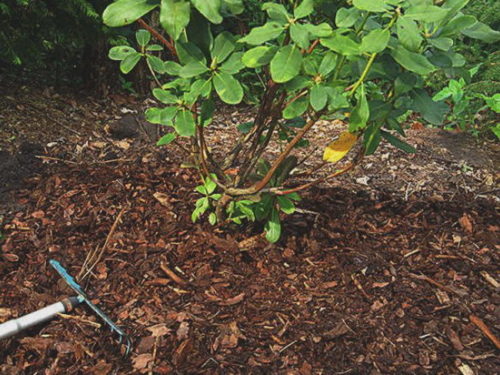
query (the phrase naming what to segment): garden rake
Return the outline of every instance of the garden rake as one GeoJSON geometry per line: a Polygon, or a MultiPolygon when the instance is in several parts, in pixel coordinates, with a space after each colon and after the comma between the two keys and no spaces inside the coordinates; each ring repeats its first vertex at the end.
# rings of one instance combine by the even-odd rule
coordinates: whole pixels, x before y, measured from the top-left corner
{"type": "Polygon", "coordinates": [[[131,341],[127,334],[120,328],[99,308],[93,303],[83,289],[59,262],[55,260],[49,260],[50,264],[77,295],[63,300],[31,313],[16,319],[8,321],[0,325],[0,339],[9,337],[21,331],[38,324],[49,320],[53,318],[58,314],[68,312],[81,303],[85,303],[91,309],[108,325],[112,332],[118,333],[120,345],[123,341],[126,348],[125,355],[129,355],[131,348],[131,341]]]}

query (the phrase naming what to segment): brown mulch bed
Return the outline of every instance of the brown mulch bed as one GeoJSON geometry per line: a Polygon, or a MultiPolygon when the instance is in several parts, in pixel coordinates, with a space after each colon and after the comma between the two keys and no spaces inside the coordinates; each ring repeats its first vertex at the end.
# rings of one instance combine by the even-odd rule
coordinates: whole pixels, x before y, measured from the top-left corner
{"type": "Polygon", "coordinates": [[[49,259],[58,259],[76,276],[89,252],[105,247],[103,258],[82,284],[95,301],[133,338],[134,348],[130,357],[124,358],[114,336],[104,326],[97,328],[94,323],[103,323],[85,307],[78,307],[71,318],[59,318],[0,342],[0,373],[5,374],[247,374],[496,374],[500,365],[497,348],[471,320],[471,315],[480,318],[498,338],[500,334],[498,273],[498,214],[490,171],[473,171],[455,162],[434,160],[428,151],[407,158],[386,148],[356,172],[328,186],[319,187],[305,193],[299,211],[285,219],[285,232],[279,244],[270,245],[256,235],[260,228],[215,228],[205,223],[192,225],[190,217],[197,181],[195,173],[178,167],[178,157],[171,149],[152,151],[145,145],[102,138],[55,146],[47,151],[46,167],[35,174],[12,195],[17,207],[5,214],[0,255],[0,323],[55,302],[72,293],[47,263],[49,259]]]}

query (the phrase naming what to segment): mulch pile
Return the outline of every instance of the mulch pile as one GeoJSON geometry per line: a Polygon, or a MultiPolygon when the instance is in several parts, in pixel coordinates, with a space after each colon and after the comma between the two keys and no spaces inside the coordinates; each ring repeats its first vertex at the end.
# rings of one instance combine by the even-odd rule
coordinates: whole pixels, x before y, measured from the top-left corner
{"type": "Polygon", "coordinates": [[[346,374],[496,374],[499,368],[498,347],[484,334],[484,327],[500,337],[498,220],[492,175],[445,161],[440,164],[425,152],[406,158],[382,148],[379,159],[368,159],[362,168],[328,186],[317,187],[304,194],[299,210],[286,218],[283,239],[273,246],[261,238],[259,227],[211,227],[207,222],[192,224],[190,217],[198,181],[193,171],[180,168],[175,149],[155,150],[132,141],[87,138],[46,148],[45,165],[13,193],[17,208],[4,215],[0,256],[0,322],[26,314],[72,294],[48,263],[49,258],[61,261],[74,277],[80,273],[86,258],[94,251],[103,255],[81,283],[90,295],[133,339],[133,353],[125,359],[114,335],[87,307],[79,307],[69,316],[58,318],[0,342],[0,374],[8,374],[346,374]]]}

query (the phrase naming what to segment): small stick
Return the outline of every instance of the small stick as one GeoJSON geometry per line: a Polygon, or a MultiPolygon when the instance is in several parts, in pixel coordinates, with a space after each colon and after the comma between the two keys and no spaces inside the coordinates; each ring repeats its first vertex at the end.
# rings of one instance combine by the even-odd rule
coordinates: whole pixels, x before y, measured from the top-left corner
{"type": "Polygon", "coordinates": [[[408,274],[413,278],[426,281],[431,284],[441,289],[450,293],[458,295],[462,297],[467,293],[463,292],[460,292],[442,284],[436,281],[425,275],[418,275],[411,273],[408,274]]]}
{"type": "Polygon", "coordinates": [[[162,264],[161,262],[160,267],[165,274],[170,277],[173,281],[180,285],[187,285],[187,282],[181,278],[170,269],[163,263],[162,264]]]}
{"type": "Polygon", "coordinates": [[[476,325],[483,333],[487,338],[491,340],[491,342],[495,345],[497,349],[500,349],[500,341],[486,325],[480,318],[472,314],[469,317],[470,321],[476,325]]]}
{"type": "Polygon", "coordinates": [[[101,328],[102,325],[99,323],[84,319],[79,316],[75,316],[62,313],[58,313],[58,317],[59,316],[64,319],[71,319],[76,320],[81,322],[92,326],[96,328],[101,328]]]}
{"type": "Polygon", "coordinates": [[[56,161],[65,163],[77,165],[78,163],[73,161],[61,159],[59,158],[52,157],[40,155],[35,155],[35,159],[36,158],[44,160],[56,161]]]}

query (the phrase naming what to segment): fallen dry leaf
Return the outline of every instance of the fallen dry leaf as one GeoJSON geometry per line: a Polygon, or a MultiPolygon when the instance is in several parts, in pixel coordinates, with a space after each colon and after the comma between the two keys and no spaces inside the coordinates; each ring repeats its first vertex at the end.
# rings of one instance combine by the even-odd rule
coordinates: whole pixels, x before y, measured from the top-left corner
{"type": "Polygon", "coordinates": [[[148,353],[144,353],[134,357],[132,360],[134,369],[139,370],[145,369],[153,359],[153,358],[152,354],[148,353]]]}
{"type": "Polygon", "coordinates": [[[244,297],[245,297],[245,293],[240,293],[240,294],[236,296],[226,300],[220,302],[219,304],[221,305],[228,306],[237,304],[243,301],[244,297]]]}
{"type": "Polygon", "coordinates": [[[150,331],[153,337],[160,337],[166,335],[172,331],[163,323],[159,324],[157,324],[153,326],[147,328],[148,331],[150,331]]]}
{"type": "Polygon", "coordinates": [[[465,230],[470,233],[472,233],[473,229],[473,227],[471,219],[469,215],[465,213],[464,213],[462,217],[459,219],[459,223],[462,227],[465,230]]]}

